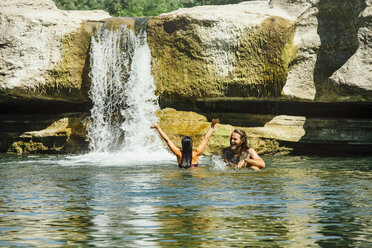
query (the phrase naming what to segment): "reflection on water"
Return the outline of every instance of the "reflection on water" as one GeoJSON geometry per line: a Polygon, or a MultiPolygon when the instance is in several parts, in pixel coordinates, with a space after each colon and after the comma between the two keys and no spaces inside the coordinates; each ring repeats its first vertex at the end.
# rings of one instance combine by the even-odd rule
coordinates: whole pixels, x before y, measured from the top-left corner
{"type": "Polygon", "coordinates": [[[372,158],[269,157],[265,158],[269,166],[262,171],[235,170],[216,168],[209,158],[204,158],[199,169],[179,170],[174,162],[143,163],[127,165],[102,165],[102,160],[86,159],[83,164],[81,158],[76,158],[77,164],[72,157],[38,156],[21,157],[0,155],[0,246],[11,247],[120,247],[169,247],[233,247],[372,247],[372,158]]]}

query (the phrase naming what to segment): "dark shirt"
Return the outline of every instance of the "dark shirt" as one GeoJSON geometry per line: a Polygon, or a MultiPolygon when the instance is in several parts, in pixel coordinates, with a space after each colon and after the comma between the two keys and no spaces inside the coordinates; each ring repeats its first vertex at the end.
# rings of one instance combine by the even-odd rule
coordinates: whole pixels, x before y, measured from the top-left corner
{"type": "Polygon", "coordinates": [[[236,164],[240,161],[244,159],[248,156],[248,152],[247,151],[242,153],[240,156],[235,156],[234,151],[229,147],[222,149],[222,151],[223,155],[226,160],[234,164],[236,164]]]}

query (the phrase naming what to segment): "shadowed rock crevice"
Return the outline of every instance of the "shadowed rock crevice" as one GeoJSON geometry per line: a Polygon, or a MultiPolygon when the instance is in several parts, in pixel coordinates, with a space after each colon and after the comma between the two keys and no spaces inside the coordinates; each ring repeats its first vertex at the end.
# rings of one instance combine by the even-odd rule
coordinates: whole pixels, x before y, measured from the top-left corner
{"type": "Polygon", "coordinates": [[[59,147],[58,151],[75,153],[86,148],[86,142],[85,129],[81,122],[89,115],[85,113],[41,114],[16,114],[0,114],[0,152],[27,153],[58,153],[54,148],[59,147]],[[54,124],[53,131],[48,127],[53,126],[53,123],[59,123],[62,125],[58,126],[54,124]],[[59,120],[64,119],[69,121],[62,124],[59,120]],[[69,151],[65,150],[68,146],[69,151]],[[49,130],[46,132],[41,130],[49,130]],[[73,144],[77,145],[75,148],[73,144]]]}
{"type": "Polygon", "coordinates": [[[276,98],[269,99],[269,98],[264,99],[256,98],[208,98],[204,99],[198,99],[195,106],[201,111],[206,113],[210,112],[231,113],[244,113],[272,115],[287,115],[311,117],[319,117],[342,118],[365,119],[372,118],[372,103],[362,102],[333,102],[309,101],[304,100],[300,101],[276,98]]]}
{"type": "Polygon", "coordinates": [[[317,17],[318,21],[318,27],[317,32],[319,36],[321,44],[320,45],[314,70],[314,81],[316,89],[316,99],[324,99],[329,98],[330,92],[334,91],[333,86],[328,82],[328,78],[345,64],[355,53],[359,47],[358,32],[361,25],[359,15],[366,7],[365,1],[361,0],[320,0],[318,6],[318,13],[317,17]]]}

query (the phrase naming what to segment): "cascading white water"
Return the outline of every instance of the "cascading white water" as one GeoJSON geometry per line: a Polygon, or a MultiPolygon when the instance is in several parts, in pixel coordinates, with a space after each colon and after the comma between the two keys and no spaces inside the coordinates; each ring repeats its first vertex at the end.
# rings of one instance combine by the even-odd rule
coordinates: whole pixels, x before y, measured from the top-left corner
{"type": "Polygon", "coordinates": [[[125,132],[124,140],[122,149],[128,149],[141,150],[142,148],[151,149],[155,149],[163,144],[156,142],[159,141],[154,134],[153,130],[149,128],[151,124],[156,122],[157,120],[155,113],[159,108],[158,99],[155,94],[155,84],[151,72],[151,53],[146,41],[146,32],[143,31],[138,34],[135,40],[135,49],[132,58],[131,68],[128,81],[125,88],[125,108],[121,109],[121,113],[125,118],[121,126],[121,127],[125,132]]]}
{"type": "MultiPolygon", "coordinates": [[[[92,81],[90,92],[90,96],[93,103],[91,111],[91,120],[88,124],[87,129],[87,134],[90,141],[90,147],[93,152],[104,152],[116,150],[119,146],[122,135],[122,131],[120,128],[120,123],[116,120],[120,117],[118,114],[123,105],[124,91],[124,72],[128,71],[130,65],[129,56],[121,56],[121,37],[126,33],[127,39],[134,39],[132,33],[123,29],[123,35],[118,32],[112,32],[102,27],[97,37],[92,37],[91,42],[91,49],[90,53],[91,59],[91,67],[92,69],[90,74],[92,81]]],[[[125,51],[128,53],[133,53],[133,51],[125,51]]]]}
{"type": "Polygon", "coordinates": [[[139,154],[156,152],[167,153],[159,137],[155,131],[150,129],[151,124],[157,122],[155,112],[159,109],[158,100],[155,94],[155,86],[151,71],[151,55],[146,39],[146,32],[142,31],[136,36],[133,31],[123,26],[117,31],[108,30],[103,26],[96,37],[92,37],[90,54],[91,58],[91,75],[92,83],[90,94],[93,104],[91,111],[91,120],[88,124],[87,128],[91,151],[109,153],[113,152],[131,154],[138,158],[139,154]]]}

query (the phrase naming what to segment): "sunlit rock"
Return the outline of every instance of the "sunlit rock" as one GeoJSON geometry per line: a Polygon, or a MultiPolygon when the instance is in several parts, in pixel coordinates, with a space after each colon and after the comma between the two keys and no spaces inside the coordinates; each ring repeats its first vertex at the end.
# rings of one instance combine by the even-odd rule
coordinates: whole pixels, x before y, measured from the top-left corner
{"type": "Polygon", "coordinates": [[[326,1],[312,0],[297,0],[293,1],[283,0],[271,0],[270,5],[281,9],[296,19],[295,26],[294,44],[297,48],[296,56],[290,65],[287,81],[283,89],[283,95],[305,99],[328,101],[368,101],[372,99],[371,77],[372,73],[370,40],[372,31],[370,23],[371,17],[371,2],[367,0],[330,0],[326,1]]]}
{"type": "Polygon", "coordinates": [[[157,87],[157,93],[163,98],[192,100],[201,97],[224,96],[279,96],[286,80],[288,65],[296,52],[292,45],[294,29],[292,22],[283,11],[278,11],[274,8],[270,9],[267,2],[246,2],[241,4],[221,6],[203,6],[186,9],[182,9],[150,19],[148,26],[148,41],[153,58],[153,72],[157,87]]]}
{"type": "Polygon", "coordinates": [[[356,51],[346,62],[341,68],[334,72],[328,81],[328,85],[327,92],[333,93],[332,100],[362,100],[372,101],[372,47],[372,30],[371,26],[372,18],[372,1],[367,1],[368,6],[359,15],[358,43],[358,47],[356,51]]]}
{"type": "MultiPolygon", "coordinates": [[[[45,0],[30,1],[24,0],[3,0],[0,4],[0,93],[9,97],[14,96],[27,99],[31,98],[85,102],[88,100],[86,93],[89,86],[84,78],[88,73],[86,63],[90,39],[95,24],[86,25],[87,21],[98,21],[110,17],[105,11],[64,11],[57,9],[53,1],[45,0]]],[[[7,101],[2,96],[2,102],[7,101]]]]}

